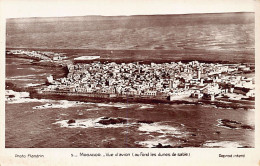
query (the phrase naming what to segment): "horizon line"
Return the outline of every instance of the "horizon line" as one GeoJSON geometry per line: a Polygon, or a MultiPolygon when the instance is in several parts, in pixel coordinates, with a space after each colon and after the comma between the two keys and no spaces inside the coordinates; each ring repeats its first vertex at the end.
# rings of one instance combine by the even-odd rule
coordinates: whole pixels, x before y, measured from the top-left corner
{"type": "Polygon", "coordinates": [[[6,18],[6,20],[15,19],[27,19],[44,18],[56,18],[73,17],[123,17],[140,16],[162,16],[183,15],[192,15],[209,14],[224,14],[241,13],[255,13],[255,11],[239,11],[237,12],[215,12],[209,13],[211,12],[199,13],[181,13],[165,14],[141,14],[125,15],[78,15],[62,16],[46,16],[26,17],[12,17],[6,18]]]}

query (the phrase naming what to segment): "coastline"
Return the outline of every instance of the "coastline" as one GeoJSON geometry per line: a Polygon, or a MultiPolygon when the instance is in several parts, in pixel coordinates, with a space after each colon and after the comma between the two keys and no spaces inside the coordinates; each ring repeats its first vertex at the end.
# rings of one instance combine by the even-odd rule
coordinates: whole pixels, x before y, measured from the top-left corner
{"type": "Polygon", "coordinates": [[[164,99],[152,98],[140,98],[134,97],[136,98],[126,96],[124,97],[112,97],[114,98],[106,97],[90,97],[83,94],[62,94],[54,93],[44,94],[40,94],[34,91],[30,91],[30,98],[44,99],[61,100],[75,101],[88,102],[100,103],[103,102],[113,102],[132,103],[136,103],[155,104],[159,104],[157,103],[166,104],[180,104],[201,105],[209,105],[214,106],[218,108],[239,109],[250,110],[255,108],[254,104],[248,104],[242,103],[238,101],[237,103],[230,102],[230,103],[218,101],[212,101],[203,99],[197,100],[199,99],[189,98],[189,100],[182,99],[184,100],[176,100],[172,101],[164,99]]]}
{"type": "MultiPolygon", "coordinates": [[[[152,103],[156,104],[156,103],[179,104],[204,105],[210,105],[214,106],[218,108],[241,109],[245,109],[246,110],[251,109],[255,109],[255,103],[250,101],[242,100],[233,100],[217,99],[213,101],[206,99],[198,99],[189,97],[189,98],[175,100],[171,101],[165,98],[165,99],[153,97],[128,96],[122,96],[124,95],[113,97],[109,97],[109,94],[100,94],[102,97],[95,97],[99,95],[99,94],[93,94],[93,98],[92,95],[87,95],[75,93],[59,94],[59,92],[51,92],[54,94],[46,94],[38,93],[36,89],[38,86],[23,88],[18,87],[15,85],[5,89],[10,89],[16,91],[21,92],[25,91],[30,93],[30,98],[47,99],[52,99],[57,100],[64,99],[73,101],[94,102],[98,103],[102,102],[106,102],[139,103],[147,103],[151,104],[152,103]]],[[[10,53],[9,56],[13,57],[17,56],[20,58],[31,59],[33,64],[41,66],[57,68],[55,67],[61,67],[64,72],[64,76],[68,75],[68,71],[67,67],[57,63],[50,63],[41,61],[37,58],[27,57],[26,55],[20,54],[15,55],[10,53]]],[[[215,61],[214,63],[222,63],[227,61],[215,61]]],[[[190,62],[190,60],[183,60],[183,62],[190,62]]],[[[212,61],[201,61],[204,62],[209,62],[213,63],[212,61]]],[[[141,61],[141,63],[148,63],[145,61],[141,61]]],[[[232,62],[227,62],[230,63],[232,62]]]]}
{"type": "MultiPolygon", "coordinates": [[[[147,64],[152,62],[159,63],[165,63],[176,62],[181,61],[185,63],[190,62],[196,60],[205,63],[211,63],[228,64],[241,63],[254,64],[255,60],[251,58],[243,59],[245,58],[236,58],[234,61],[234,58],[210,58],[206,59],[201,52],[202,50],[196,49],[186,50],[187,54],[188,53],[198,52],[195,54],[199,56],[195,58],[188,56],[184,58],[180,57],[184,55],[181,51],[177,50],[162,50],[140,49],[101,49],[90,49],[82,48],[84,49],[74,48],[36,48],[20,47],[22,48],[16,47],[7,47],[6,50],[19,49],[23,50],[27,50],[34,51],[32,50],[43,51],[50,51],[62,53],[66,53],[68,55],[68,59],[72,59],[76,57],[83,55],[81,54],[88,55],[101,55],[100,62],[107,62],[125,63],[129,63],[134,61],[138,61],[147,64]],[[121,54],[124,54],[131,57],[126,57],[122,59],[121,54]],[[151,55],[148,60],[147,54],[151,55]],[[145,56],[139,56],[143,54],[145,56]],[[179,55],[177,56],[171,56],[173,55],[179,55]]],[[[230,52],[225,51],[203,50],[205,52],[209,55],[215,55],[226,54],[230,54],[230,52]]],[[[27,57],[18,55],[22,58],[29,58],[27,57]]],[[[237,54],[242,54],[238,50],[237,54]]],[[[254,52],[247,54],[250,56],[254,52]]]]}
{"type": "Polygon", "coordinates": [[[73,101],[90,102],[97,103],[108,102],[112,102],[133,103],[158,104],[158,103],[165,104],[184,104],[197,105],[214,106],[221,109],[221,108],[234,109],[255,110],[255,102],[246,101],[240,100],[242,101],[238,101],[228,100],[230,101],[218,100],[212,101],[204,99],[188,98],[181,100],[175,100],[171,101],[166,99],[152,98],[142,98],[126,96],[118,97],[105,97],[104,98],[105,94],[101,97],[90,97],[86,95],[82,94],[72,93],[68,94],[68,93],[61,94],[56,92],[45,94],[41,93],[41,94],[37,92],[36,88],[40,86],[29,87],[23,88],[18,87],[12,83],[6,82],[6,86],[5,90],[11,90],[19,92],[27,92],[29,93],[29,97],[33,99],[42,99],[63,100],[73,101]]]}

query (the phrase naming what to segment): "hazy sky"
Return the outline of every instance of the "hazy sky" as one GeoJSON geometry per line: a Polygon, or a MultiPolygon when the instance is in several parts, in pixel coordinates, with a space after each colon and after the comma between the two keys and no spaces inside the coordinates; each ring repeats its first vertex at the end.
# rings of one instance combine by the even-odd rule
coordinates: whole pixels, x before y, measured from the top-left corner
{"type": "Polygon", "coordinates": [[[254,12],[254,0],[2,0],[1,10],[4,16],[8,18],[27,17],[41,17],[64,16],[72,16],[95,15],[133,15],[156,14],[172,14],[195,13],[207,13],[230,12],[254,12]]]}

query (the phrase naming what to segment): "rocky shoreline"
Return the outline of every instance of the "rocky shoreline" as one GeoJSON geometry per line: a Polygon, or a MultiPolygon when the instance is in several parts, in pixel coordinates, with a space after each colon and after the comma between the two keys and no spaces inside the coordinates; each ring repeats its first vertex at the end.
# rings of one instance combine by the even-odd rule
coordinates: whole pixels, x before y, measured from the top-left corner
{"type": "Polygon", "coordinates": [[[120,97],[108,98],[90,97],[78,95],[70,95],[54,93],[52,94],[40,94],[34,89],[37,87],[33,87],[21,88],[9,82],[6,82],[6,90],[13,90],[19,92],[26,92],[30,93],[30,98],[43,99],[64,100],[73,101],[92,102],[97,103],[108,102],[112,102],[133,103],[143,103],[154,104],[158,103],[173,104],[183,104],[213,106],[222,109],[222,108],[233,109],[240,109],[251,110],[255,109],[255,107],[254,103],[250,104],[245,104],[247,103],[237,101],[235,102],[229,101],[231,102],[221,101],[212,101],[203,99],[197,100],[199,99],[182,100],[178,100],[172,101],[160,99],[153,98],[147,99],[149,98],[142,99],[144,98],[136,98],[120,97]]]}
{"type": "Polygon", "coordinates": [[[73,95],[59,94],[52,93],[54,94],[40,94],[34,91],[30,91],[30,97],[32,98],[43,99],[64,100],[74,101],[91,102],[99,103],[102,102],[113,102],[134,103],[143,103],[154,104],[158,103],[173,104],[180,104],[201,105],[207,105],[214,106],[218,108],[239,109],[244,109],[246,110],[251,109],[255,109],[255,106],[253,105],[236,102],[237,103],[229,102],[213,101],[200,99],[202,100],[178,100],[172,101],[160,99],[150,98],[152,99],[144,98],[146,99],[138,98],[132,98],[122,97],[108,98],[90,97],[78,95],[73,95]]]}

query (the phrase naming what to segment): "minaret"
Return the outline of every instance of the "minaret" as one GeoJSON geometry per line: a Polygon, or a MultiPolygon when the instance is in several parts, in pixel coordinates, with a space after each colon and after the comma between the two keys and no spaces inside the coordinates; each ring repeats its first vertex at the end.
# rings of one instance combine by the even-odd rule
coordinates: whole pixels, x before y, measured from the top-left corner
{"type": "Polygon", "coordinates": [[[173,80],[171,78],[170,83],[170,87],[172,90],[173,86],[173,80]]]}
{"type": "Polygon", "coordinates": [[[200,81],[201,77],[201,70],[202,69],[198,68],[197,75],[197,76],[200,81]]]}

